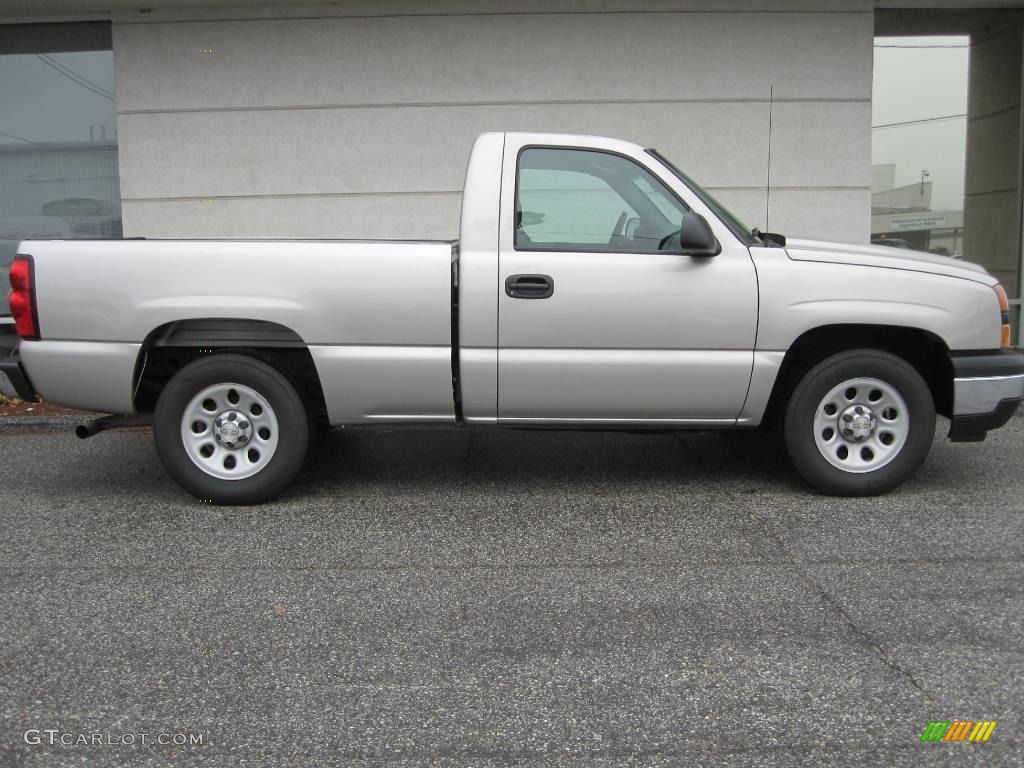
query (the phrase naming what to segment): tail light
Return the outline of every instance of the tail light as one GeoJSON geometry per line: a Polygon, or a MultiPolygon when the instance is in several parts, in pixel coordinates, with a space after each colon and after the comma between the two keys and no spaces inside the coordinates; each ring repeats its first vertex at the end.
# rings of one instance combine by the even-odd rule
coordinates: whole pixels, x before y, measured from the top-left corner
{"type": "Polygon", "coordinates": [[[11,289],[9,296],[9,303],[12,316],[15,321],[16,331],[22,339],[34,340],[39,338],[39,328],[33,289],[34,267],[31,257],[17,256],[9,268],[9,278],[11,289]]]}
{"type": "Polygon", "coordinates": [[[1001,323],[1001,348],[1008,348],[1010,344],[1011,333],[1009,311],[1009,306],[1007,296],[1002,286],[997,284],[994,288],[998,299],[1001,323]]]}

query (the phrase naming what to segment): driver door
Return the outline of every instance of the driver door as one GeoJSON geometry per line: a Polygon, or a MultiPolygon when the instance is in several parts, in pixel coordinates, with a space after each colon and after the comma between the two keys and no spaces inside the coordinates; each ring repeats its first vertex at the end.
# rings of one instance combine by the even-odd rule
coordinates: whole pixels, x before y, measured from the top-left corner
{"type": "Polygon", "coordinates": [[[729,424],[737,418],[746,397],[752,368],[757,306],[755,272],[745,245],[719,235],[723,251],[714,258],[695,258],[670,252],[672,238],[687,207],[680,195],[636,158],[583,146],[524,146],[508,134],[504,162],[499,255],[498,416],[500,423],[572,423],[729,424]]]}

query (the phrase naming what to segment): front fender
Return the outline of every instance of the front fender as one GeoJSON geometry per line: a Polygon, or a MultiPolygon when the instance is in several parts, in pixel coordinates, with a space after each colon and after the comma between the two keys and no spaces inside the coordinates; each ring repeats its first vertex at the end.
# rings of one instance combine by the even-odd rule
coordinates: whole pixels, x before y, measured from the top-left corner
{"type": "Polygon", "coordinates": [[[913,271],[840,264],[792,261],[778,248],[777,255],[756,260],[761,296],[757,350],[786,351],[802,334],[819,327],[833,325],[866,325],[897,326],[927,331],[942,340],[950,350],[998,349],[1000,345],[1000,315],[996,296],[990,285],[972,280],[913,271]]]}

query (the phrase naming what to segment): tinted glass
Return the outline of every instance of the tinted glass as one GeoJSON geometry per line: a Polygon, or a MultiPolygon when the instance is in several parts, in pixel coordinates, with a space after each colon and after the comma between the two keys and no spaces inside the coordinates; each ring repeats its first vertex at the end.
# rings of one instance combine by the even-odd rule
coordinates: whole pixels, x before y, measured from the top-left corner
{"type": "Polygon", "coordinates": [[[5,108],[0,116],[0,270],[4,270],[14,256],[18,242],[23,239],[68,238],[115,238],[121,236],[121,220],[112,51],[41,52],[0,56],[0,102],[5,108]]]}
{"type": "Polygon", "coordinates": [[[553,250],[588,251],[655,252],[662,248],[663,241],[678,230],[686,207],[654,176],[640,165],[624,157],[598,151],[552,148],[529,148],[520,152],[517,183],[515,246],[520,250],[533,248],[553,250]]]}
{"type": "Polygon", "coordinates": [[[751,229],[744,224],[739,218],[684,173],[655,150],[649,148],[647,152],[657,159],[663,164],[698,197],[701,201],[711,209],[719,219],[723,221],[738,238],[751,246],[756,242],[751,235],[751,229]]]}

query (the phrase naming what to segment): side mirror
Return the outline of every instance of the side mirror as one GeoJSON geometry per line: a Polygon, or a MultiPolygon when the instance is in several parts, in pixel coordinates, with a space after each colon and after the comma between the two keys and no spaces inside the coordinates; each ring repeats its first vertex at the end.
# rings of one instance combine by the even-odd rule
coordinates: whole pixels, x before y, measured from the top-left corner
{"type": "Polygon", "coordinates": [[[721,246],[706,219],[701,215],[692,211],[686,211],[683,215],[678,237],[680,250],[683,254],[696,257],[712,257],[717,255],[722,251],[721,246]]]}

